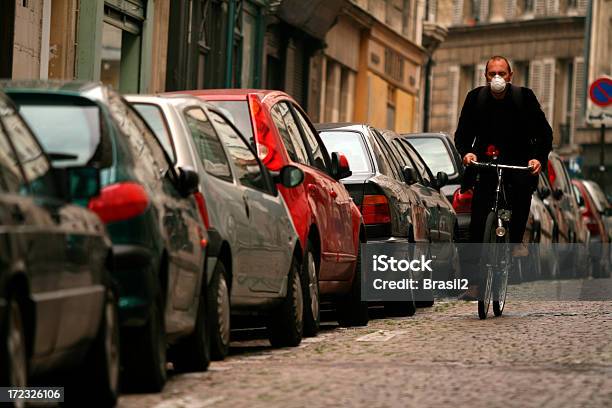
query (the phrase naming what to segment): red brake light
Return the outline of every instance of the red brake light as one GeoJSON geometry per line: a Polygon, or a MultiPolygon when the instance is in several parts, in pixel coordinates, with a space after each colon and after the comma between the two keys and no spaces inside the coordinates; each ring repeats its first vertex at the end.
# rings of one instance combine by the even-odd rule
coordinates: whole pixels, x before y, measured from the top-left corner
{"type": "Polygon", "coordinates": [[[471,205],[473,196],[473,192],[471,189],[462,193],[460,188],[455,191],[453,198],[453,204],[452,202],[453,207],[457,213],[471,213],[471,205]]]}
{"type": "Polygon", "coordinates": [[[88,208],[97,214],[104,223],[110,223],[129,219],[135,217],[144,213],[149,206],[149,198],[147,193],[143,187],[139,184],[131,182],[123,182],[104,187],[100,192],[99,196],[93,198],[89,201],[88,208]]]}
{"type": "Polygon", "coordinates": [[[200,192],[195,192],[194,195],[198,208],[200,215],[207,230],[210,228],[210,223],[206,206],[205,200],[203,194],[200,192]]]}
{"type": "Polygon", "coordinates": [[[548,175],[550,184],[553,189],[554,189],[555,185],[554,185],[556,178],[556,173],[552,164],[550,160],[548,163],[548,175]]]}
{"type": "Polygon", "coordinates": [[[365,225],[390,223],[391,221],[390,211],[388,203],[387,197],[383,195],[365,195],[363,200],[362,209],[362,214],[365,225]]]}
{"type": "Polygon", "coordinates": [[[271,129],[271,124],[263,106],[258,97],[251,93],[248,97],[249,106],[254,126],[254,132],[257,148],[258,155],[266,167],[273,171],[279,171],[283,165],[279,152],[276,148],[275,143],[271,129]]]}

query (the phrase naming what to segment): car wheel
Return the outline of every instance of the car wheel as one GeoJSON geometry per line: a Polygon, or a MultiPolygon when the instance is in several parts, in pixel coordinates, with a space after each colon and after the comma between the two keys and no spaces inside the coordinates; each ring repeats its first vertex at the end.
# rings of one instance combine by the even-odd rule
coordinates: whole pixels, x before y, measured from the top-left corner
{"type": "Polygon", "coordinates": [[[303,326],[304,307],[303,292],[301,283],[302,279],[299,274],[300,266],[294,256],[290,269],[288,279],[289,283],[286,296],[281,305],[270,315],[267,326],[269,339],[273,347],[284,347],[288,346],[293,347],[299,345],[302,339],[303,333],[303,326]]]}
{"type": "Polygon", "coordinates": [[[361,301],[361,286],[362,282],[361,259],[361,245],[359,245],[355,268],[355,272],[350,292],[337,302],[337,312],[339,325],[344,327],[359,326],[363,326],[367,325],[369,320],[368,303],[364,301],[361,301]]]}
{"type": "Polygon", "coordinates": [[[320,300],[319,291],[318,272],[310,240],[309,239],[307,246],[302,269],[303,287],[304,309],[304,336],[309,337],[316,336],[319,330],[320,322],[320,300]]]}
{"type": "Polygon", "coordinates": [[[140,391],[157,392],[162,390],[167,379],[166,365],[167,359],[167,348],[163,302],[159,292],[149,307],[149,319],[144,327],[125,331],[127,335],[123,336],[125,347],[123,352],[126,380],[130,387],[140,391]]]}
{"type": "Polygon", "coordinates": [[[183,372],[198,372],[207,370],[211,359],[210,350],[210,335],[208,325],[206,288],[203,288],[199,297],[198,307],[194,331],[188,337],[173,348],[173,364],[176,371],[183,372]]]}
{"type": "Polygon", "coordinates": [[[229,290],[226,279],[226,271],[224,263],[218,259],[208,291],[208,308],[210,328],[210,353],[212,360],[223,360],[229,352],[231,311],[229,290]]]}
{"type": "Polygon", "coordinates": [[[106,291],[102,317],[97,336],[81,370],[75,373],[75,382],[80,385],[77,398],[84,403],[91,400],[91,396],[95,395],[98,406],[115,406],[119,393],[120,357],[119,321],[116,297],[110,286],[106,291]]]}
{"type": "MultiPolygon", "coordinates": [[[[28,367],[26,349],[26,339],[20,304],[14,299],[9,297],[6,312],[4,319],[4,324],[0,331],[2,344],[0,346],[0,384],[3,386],[8,386],[12,388],[27,386],[28,367]]],[[[22,400],[14,403],[14,407],[24,407],[26,403],[22,400]]]]}

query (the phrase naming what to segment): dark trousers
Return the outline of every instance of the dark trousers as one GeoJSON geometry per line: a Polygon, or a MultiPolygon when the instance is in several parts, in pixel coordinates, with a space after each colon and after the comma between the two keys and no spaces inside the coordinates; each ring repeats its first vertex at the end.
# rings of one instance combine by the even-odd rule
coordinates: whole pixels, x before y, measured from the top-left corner
{"type": "MultiPolygon", "coordinates": [[[[481,246],[475,244],[483,242],[486,219],[493,206],[495,199],[495,192],[497,181],[496,173],[490,174],[481,174],[474,187],[474,193],[472,201],[470,226],[469,230],[470,242],[462,252],[462,275],[471,280],[469,284],[476,284],[479,276],[478,267],[481,251],[481,246]]],[[[534,190],[531,177],[519,176],[513,176],[507,172],[504,175],[504,188],[505,194],[500,200],[501,204],[505,195],[507,206],[511,211],[510,230],[510,243],[522,243],[530,210],[531,198],[534,190]]]]}

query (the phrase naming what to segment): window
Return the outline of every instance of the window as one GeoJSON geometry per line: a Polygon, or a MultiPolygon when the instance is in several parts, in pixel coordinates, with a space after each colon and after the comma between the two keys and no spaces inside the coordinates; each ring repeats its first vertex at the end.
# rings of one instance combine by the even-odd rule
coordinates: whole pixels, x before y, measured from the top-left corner
{"type": "Polygon", "coordinates": [[[437,138],[414,138],[409,140],[409,142],[421,156],[434,174],[441,171],[451,175],[457,173],[449,152],[443,141],[437,138]]]}
{"type": "Polygon", "coordinates": [[[238,129],[244,137],[248,139],[250,143],[255,144],[253,133],[253,128],[251,122],[251,118],[248,103],[247,101],[214,101],[213,104],[223,110],[225,115],[238,129]]]}
{"type": "Polygon", "coordinates": [[[159,106],[143,103],[135,103],[131,105],[141,114],[149,126],[154,132],[159,141],[174,163],[176,160],[173,145],[167,126],[166,120],[159,106]]]}
{"type": "Polygon", "coordinates": [[[327,171],[324,149],[324,147],[321,142],[317,138],[308,121],[301,112],[296,107],[294,110],[305,136],[306,142],[306,146],[310,153],[313,166],[323,171],[327,171]]]}
{"type": "Polygon", "coordinates": [[[17,158],[23,169],[32,194],[49,197],[55,197],[57,193],[54,179],[50,171],[51,167],[41,148],[36,140],[22,121],[15,113],[13,113],[5,116],[3,121],[5,129],[13,145],[17,158]]]}
{"type": "Polygon", "coordinates": [[[401,142],[401,147],[403,147],[408,154],[411,160],[414,164],[417,170],[420,174],[423,180],[425,186],[431,186],[431,175],[426,165],[423,161],[421,157],[416,153],[410,144],[407,141],[403,140],[401,142]]]}
{"type": "Polygon", "coordinates": [[[308,165],[309,163],[307,152],[300,135],[298,127],[292,115],[288,105],[284,102],[279,102],[271,110],[272,117],[278,129],[291,160],[300,163],[308,165]]]}
{"type": "Polygon", "coordinates": [[[370,173],[372,170],[370,164],[370,159],[360,133],[348,131],[322,131],[320,135],[328,151],[336,152],[340,152],[346,156],[349,163],[350,168],[353,173],[370,173]]]}
{"type": "Polygon", "coordinates": [[[0,126],[0,186],[3,191],[18,192],[23,186],[23,179],[18,164],[11,146],[10,145],[6,135],[0,126]]]}
{"type": "Polygon", "coordinates": [[[382,135],[375,130],[375,136],[374,138],[378,144],[379,147],[384,156],[384,159],[390,171],[391,172],[386,174],[398,180],[402,180],[401,171],[392,151],[390,147],[382,135]]]}
{"type": "Polygon", "coordinates": [[[236,175],[242,185],[265,191],[269,191],[265,178],[264,172],[256,156],[243,139],[225,119],[214,111],[210,111],[210,117],[215,126],[222,141],[227,149],[236,171],[236,175]]]}
{"type": "Polygon", "coordinates": [[[184,115],[190,129],[195,146],[205,170],[214,176],[228,180],[232,179],[228,161],[222,144],[214,129],[202,109],[198,108],[193,108],[186,111],[184,115]]]}

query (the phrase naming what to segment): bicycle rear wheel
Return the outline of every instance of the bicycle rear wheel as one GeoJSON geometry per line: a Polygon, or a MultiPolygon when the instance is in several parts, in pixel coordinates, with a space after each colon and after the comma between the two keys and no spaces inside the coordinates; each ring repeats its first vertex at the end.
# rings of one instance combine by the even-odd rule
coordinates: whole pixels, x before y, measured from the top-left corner
{"type": "Polygon", "coordinates": [[[480,319],[486,319],[491,301],[492,289],[493,271],[496,261],[496,245],[493,244],[496,242],[495,228],[497,216],[492,210],[488,215],[486,220],[483,241],[483,245],[481,253],[480,270],[479,298],[478,303],[478,314],[480,319]]]}

